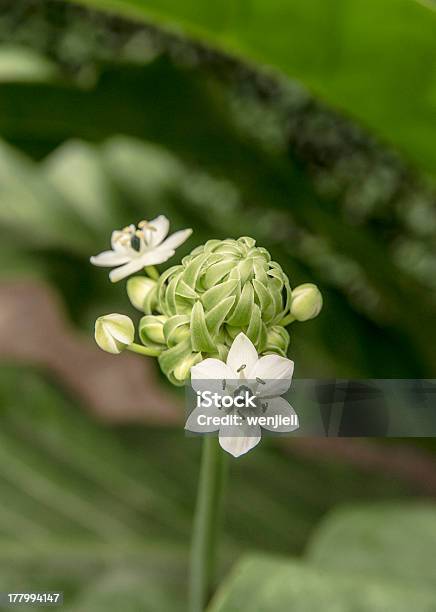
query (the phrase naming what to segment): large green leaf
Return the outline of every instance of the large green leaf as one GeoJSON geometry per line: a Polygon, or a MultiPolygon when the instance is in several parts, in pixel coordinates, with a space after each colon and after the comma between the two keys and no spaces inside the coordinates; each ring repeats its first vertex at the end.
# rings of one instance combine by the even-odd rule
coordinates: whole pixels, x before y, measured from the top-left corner
{"type": "Polygon", "coordinates": [[[272,612],[284,610],[295,612],[310,612],[317,610],[328,612],[409,612],[413,609],[417,612],[435,612],[436,589],[427,589],[392,583],[381,578],[368,581],[365,576],[355,576],[333,571],[327,568],[319,569],[294,561],[265,557],[253,556],[247,558],[238,565],[221,588],[209,608],[209,612],[272,612]]]}
{"type": "Polygon", "coordinates": [[[383,576],[429,587],[434,586],[436,582],[436,569],[433,562],[436,546],[436,508],[430,504],[417,504],[412,502],[407,504],[382,504],[339,509],[329,515],[317,529],[310,542],[307,557],[308,561],[320,568],[326,568],[355,573],[359,575],[383,576]]]}
{"type": "Polygon", "coordinates": [[[435,138],[436,52],[434,42],[436,35],[436,12],[432,5],[412,0],[347,0],[299,2],[295,0],[247,0],[242,3],[205,3],[200,0],[181,2],[174,0],[79,0],[83,4],[148,20],[176,30],[182,27],[187,33],[248,59],[278,68],[289,76],[298,78],[328,101],[354,115],[405,151],[417,163],[433,173],[436,166],[435,138]]]}

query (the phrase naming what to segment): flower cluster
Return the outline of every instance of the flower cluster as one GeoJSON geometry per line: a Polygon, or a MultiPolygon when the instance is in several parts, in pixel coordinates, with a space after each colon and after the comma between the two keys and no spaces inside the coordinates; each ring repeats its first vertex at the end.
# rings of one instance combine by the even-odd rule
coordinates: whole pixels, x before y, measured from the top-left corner
{"type": "Polygon", "coordinates": [[[317,287],[310,283],[291,289],[289,281],[279,264],[271,260],[268,250],[257,246],[254,239],[247,237],[237,239],[211,240],[196,248],[177,265],[171,267],[160,275],[152,266],[165,261],[173,255],[175,249],[190,236],[191,230],[180,231],[167,238],[169,223],[165,217],[161,216],[153,220],[112,233],[112,249],[90,259],[93,264],[107,266],[120,266],[111,271],[110,278],[114,282],[144,268],[147,275],[131,277],[127,283],[127,292],[132,304],[144,314],[139,323],[138,331],[141,345],[133,343],[133,324],[126,316],[113,314],[100,317],[96,324],[96,340],[100,347],[116,354],[125,348],[145,354],[157,356],[162,370],[173,384],[180,385],[188,378],[192,367],[209,358],[225,361],[234,340],[242,331],[261,355],[274,354],[286,357],[290,336],[284,327],[295,320],[304,321],[315,317],[321,309],[322,297],[317,287]]]}

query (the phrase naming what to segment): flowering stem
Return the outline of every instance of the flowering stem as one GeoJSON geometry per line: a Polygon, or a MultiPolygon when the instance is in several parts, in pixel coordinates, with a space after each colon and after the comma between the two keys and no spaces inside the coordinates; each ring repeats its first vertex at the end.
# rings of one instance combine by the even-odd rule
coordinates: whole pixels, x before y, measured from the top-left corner
{"type": "Polygon", "coordinates": [[[219,445],[218,438],[206,436],[203,442],[201,465],[196,506],[191,547],[190,570],[190,612],[203,612],[210,596],[214,577],[217,537],[220,519],[220,508],[225,479],[226,457],[219,445]]]}
{"type": "Polygon", "coordinates": [[[290,314],[289,314],[281,320],[279,324],[284,327],[295,321],[295,317],[290,314]]]}
{"type": "Polygon", "coordinates": [[[151,356],[154,357],[159,356],[163,349],[157,348],[146,347],[136,343],[132,343],[126,347],[126,349],[132,352],[143,355],[147,356],[151,356]]]}
{"type": "Polygon", "coordinates": [[[145,271],[148,275],[148,276],[154,280],[158,280],[160,276],[155,266],[147,266],[145,267],[145,271]]]}

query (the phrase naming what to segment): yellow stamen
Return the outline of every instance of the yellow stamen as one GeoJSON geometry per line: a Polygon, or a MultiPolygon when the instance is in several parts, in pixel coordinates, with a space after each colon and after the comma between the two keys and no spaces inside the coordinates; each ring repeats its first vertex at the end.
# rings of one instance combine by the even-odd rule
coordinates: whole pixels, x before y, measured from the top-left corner
{"type": "Polygon", "coordinates": [[[154,226],[150,225],[148,221],[144,220],[143,220],[138,223],[138,227],[141,229],[147,229],[152,231],[156,231],[156,229],[154,226]]]}

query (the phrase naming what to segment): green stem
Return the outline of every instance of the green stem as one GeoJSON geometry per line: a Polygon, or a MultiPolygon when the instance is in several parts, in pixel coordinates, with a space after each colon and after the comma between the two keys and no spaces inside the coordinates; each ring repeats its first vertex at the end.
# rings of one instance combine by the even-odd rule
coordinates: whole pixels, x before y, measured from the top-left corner
{"type": "Polygon", "coordinates": [[[132,352],[143,355],[148,356],[152,356],[154,357],[159,356],[163,349],[158,348],[146,347],[136,343],[132,343],[132,344],[126,347],[126,349],[132,352]]]}
{"type": "Polygon", "coordinates": [[[295,317],[290,314],[289,314],[281,320],[279,324],[284,327],[295,321],[295,317]]]}
{"type": "Polygon", "coordinates": [[[158,280],[160,276],[155,266],[147,266],[145,267],[145,271],[148,275],[148,276],[154,280],[158,280]]]}
{"type": "Polygon", "coordinates": [[[190,570],[190,612],[203,612],[209,599],[213,585],[218,531],[220,519],[221,501],[224,486],[226,461],[225,452],[220,448],[218,438],[206,436],[203,442],[203,448],[197,498],[191,547],[190,570]]]}

